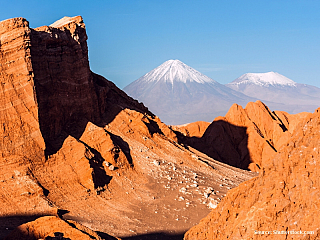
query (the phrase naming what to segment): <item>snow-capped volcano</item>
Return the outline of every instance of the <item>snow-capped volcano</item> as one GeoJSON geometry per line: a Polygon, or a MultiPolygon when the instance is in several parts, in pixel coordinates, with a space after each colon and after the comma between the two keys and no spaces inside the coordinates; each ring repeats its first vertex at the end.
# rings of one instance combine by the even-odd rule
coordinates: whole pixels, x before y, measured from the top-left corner
{"type": "Polygon", "coordinates": [[[288,78],[278,73],[274,72],[269,72],[265,73],[247,73],[238,78],[228,85],[250,84],[254,84],[262,86],[275,85],[291,86],[295,86],[296,84],[295,82],[288,78]]]}
{"type": "Polygon", "coordinates": [[[255,101],[256,99],[251,98],[229,88],[217,82],[189,66],[178,60],[169,60],[149,72],[124,88],[124,90],[127,94],[143,103],[155,114],[163,121],[168,124],[182,124],[197,121],[211,121],[218,116],[224,116],[233,103],[245,104],[249,101],[255,101]]]}
{"type": "Polygon", "coordinates": [[[313,112],[316,108],[320,106],[320,89],[314,86],[297,83],[290,79],[278,73],[272,72],[265,73],[247,73],[236,79],[233,82],[226,84],[227,87],[240,92],[248,96],[256,98],[263,101],[269,101],[268,106],[276,110],[282,110],[291,113],[296,113],[304,111],[313,112]]]}
{"type": "Polygon", "coordinates": [[[201,73],[189,66],[178,60],[168,60],[159,66],[138,79],[138,81],[152,82],[156,82],[160,81],[173,83],[174,82],[181,82],[185,83],[189,82],[206,83],[204,82],[211,83],[215,83],[214,80],[201,73]]]}

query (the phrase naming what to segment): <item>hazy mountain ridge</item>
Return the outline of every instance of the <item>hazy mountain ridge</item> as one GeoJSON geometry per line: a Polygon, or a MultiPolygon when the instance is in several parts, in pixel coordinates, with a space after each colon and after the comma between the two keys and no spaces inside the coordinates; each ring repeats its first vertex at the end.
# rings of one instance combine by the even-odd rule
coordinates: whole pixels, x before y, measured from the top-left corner
{"type": "Polygon", "coordinates": [[[228,85],[238,85],[245,84],[249,83],[264,86],[274,85],[291,86],[295,86],[296,84],[295,82],[288,78],[278,73],[274,72],[268,72],[266,73],[248,73],[244,74],[238,78],[236,79],[231,83],[228,85]]]}
{"type": "Polygon", "coordinates": [[[268,101],[268,107],[275,109],[285,111],[289,113],[298,113],[302,111],[313,112],[320,104],[320,88],[310,85],[297,83],[279,73],[270,72],[266,73],[247,73],[236,79],[232,82],[225,85],[228,87],[251,97],[253,97],[263,101],[268,101]]]}
{"type": "Polygon", "coordinates": [[[235,103],[245,106],[249,102],[259,100],[263,101],[273,110],[280,110],[293,114],[301,112],[312,112],[320,105],[320,89],[310,85],[297,83],[290,79],[276,72],[258,73],[248,73],[244,74],[230,83],[224,85],[208,77],[178,60],[168,60],[159,66],[125,87],[124,90],[127,94],[145,104],[153,112],[168,124],[174,125],[188,123],[198,121],[207,121],[211,122],[214,118],[225,115],[230,107],[235,103]]]}
{"type": "Polygon", "coordinates": [[[182,124],[199,120],[211,122],[214,118],[225,114],[234,102],[244,105],[248,102],[257,100],[241,93],[233,90],[221,84],[190,67],[178,60],[169,60],[159,66],[124,88],[125,92],[132,97],[144,103],[150,110],[161,118],[166,124],[182,124]]]}

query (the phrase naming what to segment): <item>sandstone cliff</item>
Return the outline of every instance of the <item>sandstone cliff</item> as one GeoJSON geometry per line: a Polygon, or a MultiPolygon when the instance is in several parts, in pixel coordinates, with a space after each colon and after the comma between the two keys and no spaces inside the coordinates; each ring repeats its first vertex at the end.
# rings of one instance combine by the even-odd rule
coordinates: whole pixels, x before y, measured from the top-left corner
{"type": "MultiPolygon", "coordinates": [[[[227,195],[221,202],[215,210],[214,210],[196,226],[189,230],[186,234],[184,239],[188,240],[201,239],[307,239],[320,239],[319,211],[320,207],[319,202],[320,193],[319,170],[318,166],[320,157],[319,153],[320,137],[320,109],[317,109],[315,113],[309,115],[294,127],[290,138],[287,142],[276,148],[277,152],[269,162],[263,166],[258,177],[250,180],[241,184],[237,188],[230,190],[227,195]],[[306,231],[312,231],[308,235],[306,231]]],[[[289,132],[291,127],[287,127],[289,132]]]]}
{"type": "Polygon", "coordinates": [[[209,125],[201,137],[180,137],[180,141],[185,143],[205,153],[209,156],[215,159],[233,166],[254,171],[259,172],[262,167],[268,164],[282,146],[290,139],[295,128],[309,113],[302,113],[293,115],[280,111],[272,111],[261,101],[248,103],[244,110],[240,105],[234,104],[229,110],[225,117],[218,117],[209,125]]]}
{"type": "MultiPolygon", "coordinates": [[[[21,224],[26,224],[15,230],[14,234],[22,234],[26,226],[35,230],[24,238],[40,236],[36,227],[39,221],[44,224],[45,220],[35,220],[39,217],[49,215],[57,216],[67,221],[75,221],[102,234],[109,233],[115,236],[128,236],[162,232],[174,234],[184,232],[209,213],[209,207],[215,207],[229,189],[250,178],[255,175],[220,163],[194,150],[189,150],[178,143],[176,134],[143,106],[120,90],[111,82],[90,71],[85,26],[81,17],[66,17],[49,26],[32,29],[24,18],[9,19],[0,23],[0,172],[0,237],[4,236],[21,224]]],[[[48,231],[45,237],[52,236],[52,232],[48,231]]]]}

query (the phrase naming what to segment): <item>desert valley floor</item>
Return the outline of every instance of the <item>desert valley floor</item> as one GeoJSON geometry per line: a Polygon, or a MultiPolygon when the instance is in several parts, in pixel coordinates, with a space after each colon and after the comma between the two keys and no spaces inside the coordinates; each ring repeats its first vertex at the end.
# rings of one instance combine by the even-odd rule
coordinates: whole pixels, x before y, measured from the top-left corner
{"type": "Polygon", "coordinates": [[[197,122],[176,126],[166,125],[145,106],[127,95],[113,83],[90,70],[88,58],[87,35],[82,16],[70,18],[66,17],[49,26],[32,29],[25,18],[14,18],[0,22],[0,207],[0,239],[16,239],[196,239],[320,239],[320,206],[319,177],[320,115],[319,108],[313,113],[304,112],[293,114],[269,109],[262,101],[250,102],[244,107],[234,103],[225,116],[216,118],[213,122],[197,122]],[[263,233],[278,230],[279,234],[263,233]],[[301,231],[291,235],[290,231],[301,231]]]}

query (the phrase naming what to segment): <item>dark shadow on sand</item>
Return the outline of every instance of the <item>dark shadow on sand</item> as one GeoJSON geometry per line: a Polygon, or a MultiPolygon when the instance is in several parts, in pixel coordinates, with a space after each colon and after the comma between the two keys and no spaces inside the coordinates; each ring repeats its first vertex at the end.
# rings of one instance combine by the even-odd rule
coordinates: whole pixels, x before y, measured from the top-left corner
{"type": "Polygon", "coordinates": [[[6,236],[13,230],[18,227],[18,226],[27,222],[33,221],[40,217],[45,216],[43,215],[12,215],[10,216],[0,217],[0,239],[2,239],[6,236]]]}
{"type": "MultiPolygon", "coordinates": [[[[154,232],[156,233],[152,233],[139,235],[127,237],[123,237],[120,239],[125,240],[183,240],[184,234],[174,234],[163,232],[154,232]]],[[[102,237],[103,239],[103,235],[98,234],[102,237]]]]}
{"type": "Polygon", "coordinates": [[[192,147],[214,159],[221,162],[241,169],[248,170],[248,165],[252,162],[250,156],[248,146],[248,139],[247,128],[234,125],[222,120],[214,121],[208,126],[202,137],[192,137],[186,136],[179,132],[175,131],[176,134],[178,135],[179,143],[184,145],[187,149],[188,146],[192,147]]]}
{"type": "MultiPolygon", "coordinates": [[[[30,236],[27,232],[17,229],[17,227],[25,223],[33,221],[38,218],[49,215],[10,215],[12,216],[0,217],[0,240],[4,239],[9,240],[15,240],[19,239],[28,240],[37,240],[32,234],[30,236]],[[13,234],[13,230],[16,230],[15,234],[13,234]]],[[[133,236],[125,237],[120,238],[123,240],[183,240],[184,233],[177,234],[173,234],[164,232],[155,232],[153,233],[145,234],[133,236]]],[[[70,239],[64,237],[63,228],[60,232],[56,232],[50,235],[46,239],[70,239]]],[[[101,232],[96,232],[102,239],[109,240],[116,240],[116,238],[111,236],[108,234],[101,232]]],[[[84,234],[89,236],[90,238],[95,239],[95,238],[86,232],[81,229],[77,228],[73,223],[65,221],[67,223],[72,227],[77,229],[84,234]]],[[[63,218],[59,217],[63,220],[63,218]]]]}

